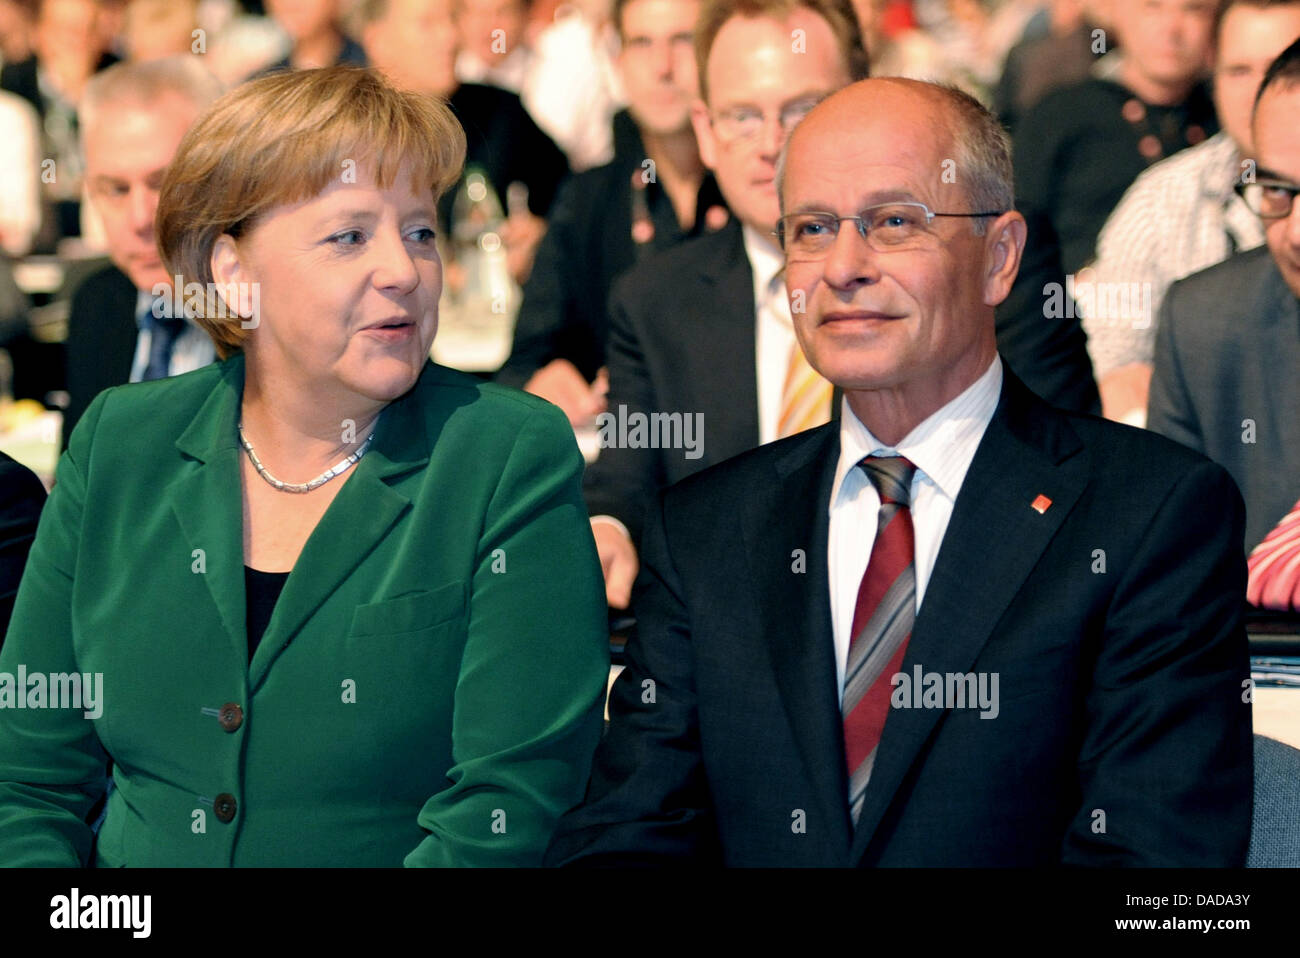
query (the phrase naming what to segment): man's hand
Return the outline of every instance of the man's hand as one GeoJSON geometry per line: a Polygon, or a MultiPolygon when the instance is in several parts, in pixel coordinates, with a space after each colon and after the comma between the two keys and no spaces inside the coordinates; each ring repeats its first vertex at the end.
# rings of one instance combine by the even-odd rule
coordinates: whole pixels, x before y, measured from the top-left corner
{"type": "Polygon", "coordinates": [[[512,212],[503,223],[500,230],[500,236],[505,247],[507,268],[514,281],[521,286],[526,282],[531,271],[537,247],[547,230],[547,221],[532,214],[525,208],[521,211],[512,212]]]}
{"type": "Polygon", "coordinates": [[[572,363],[563,359],[557,359],[538,370],[524,385],[524,390],[551,402],[564,411],[574,426],[584,423],[605,409],[605,393],[607,382],[603,385],[599,375],[596,383],[590,385],[572,363]]]}
{"type": "Polygon", "coordinates": [[[1116,421],[1137,424],[1135,417],[1139,415],[1144,425],[1153,370],[1152,365],[1141,363],[1132,363],[1117,368],[1102,377],[1098,384],[1104,417],[1116,421]]]}
{"type": "Polygon", "coordinates": [[[631,590],[639,569],[639,562],[636,550],[630,538],[621,526],[614,522],[597,517],[590,520],[605,580],[607,603],[611,608],[626,609],[630,602],[631,590]]]}

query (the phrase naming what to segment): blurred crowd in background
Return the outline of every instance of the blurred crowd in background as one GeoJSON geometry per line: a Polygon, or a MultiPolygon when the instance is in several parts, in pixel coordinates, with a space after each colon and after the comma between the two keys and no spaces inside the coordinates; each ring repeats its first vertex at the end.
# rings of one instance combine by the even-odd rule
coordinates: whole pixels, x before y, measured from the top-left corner
{"type": "MultiPolygon", "coordinates": [[[[460,316],[504,317],[503,345],[483,349],[448,332],[439,361],[521,386],[560,404],[577,425],[604,408],[606,301],[616,274],[631,265],[631,252],[721,227],[735,201],[699,168],[689,112],[698,87],[688,26],[677,37],[655,38],[653,25],[629,37],[612,0],[0,0],[0,323],[0,392],[61,408],[85,406],[75,394],[75,295],[107,255],[140,294],[169,279],[152,253],[150,177],[159,180],[184,124],[164,135],[105,127],[106,176],[87,176],[85,96],[93,76],[118,61],[170,63],[155,84],[158,92],[177,82],[175,61],[192,57],[226,89],[265,71],[351,63],[375,66],[401,87],[445,97],[471,136],[466,177],[440,208],[449,290],[481,292],[462,299],[460,316]],[[555,220],[553,204],[567,216],[608,184],[575,176],[614,165],[656,182],[655,163],[677,218],[655,224],[654,191],[632,191],[632,244],[594,265],[558,244],[597,241],[604,210],[580,209],[577,223],[555,220]],[[688,138],[694,172],[674,183],[673,135],[688,138]],[[459,261],[455,249],[479,247],[487,224],[495,244],[488,264],[459,261]],[[575,257],[589,273],[590,291],[555,286],[575,257]],[[169,139],[153,164],[126,154],[169,139]],[[569,229],[545,249],[547,227],[569,229]],[[540,249],[544,275],[532,275],[540,249]]],[[[1075,295],[1092,263],[1105,273],[1105,220],[1140,173],[1176,152],[1212,141],[1197,164],[1235,165],[1249,153],[1249,101],[1282,35],[1276,17],[1248,27],[1242,54],[1211,78],[1225,5],[1208,0],[856,0],[851,9],[874,76],[895,75],[953,83],[987,104],[1015,135],[1018,207],[1029,221],[1029,251],[1016,289],[999,314],[1000,346],[1033,387],[1053,403],[1141,424],[1145,413],[1156,314],[1163,289],[1182,275],[1263,243],[1263,228],[1225,183],[1217,185],[1212,241],[1195,249],[1185,271],[1172,254],[1149,275],[1108,277],[1154,281],[1155,293],[1117,324],[1113,316],[1089,317],[1089,302],[1052,307],[1051,289],[1075,295]]],[[[1142,229],[1123,229],[1112,263],[1149,246],[1150,216],[1142,229]]],[[[684,14],[667,0],[638,13],[638,23],[663,24],[684,14]]],[[[140,343],[131,343],[135,379],[144,367],[140,343]]],[[[1255,0],[1235,6],[1263,10],[1291,5],[1255,0]]],[[[191,368],[184,359],[158,368],[172,374],[191,368]]]]}

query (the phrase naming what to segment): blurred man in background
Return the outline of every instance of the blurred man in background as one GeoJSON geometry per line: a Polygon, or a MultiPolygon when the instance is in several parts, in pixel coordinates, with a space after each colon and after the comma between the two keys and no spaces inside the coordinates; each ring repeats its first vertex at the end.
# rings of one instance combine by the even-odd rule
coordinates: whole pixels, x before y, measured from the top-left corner
{"type": "Polygon", "coordinates": [[[1126,288],[1141,293],[1142,311],[1132,316],[1099,315],[1104,296],[1081,297],[1078,305],[1098,381],[1105,416],[1140,426],[1145,420],[1157,323],[1164,295],[1172,282],[1264,243],[1264,226],[1233,188],[1253,176],[1251,120],[1255,98],[1269,64],[1300,34],[1299,0],[1224,0],[1217,17],[1214,99],[1222,131],[1201,144],[1162,161],[1139,176],[1108,219],[1099,236],[1096,261],[1088,271],[1088,284],[1097,292],[1126,288]]]}
{"type": "Polygon", "coordinates": [[[267,68],[266,72],[282,69],[311,69],[345,63],[365,65],[367,61],[363,48],[344,33],[340,24],[341,0],[266,0],[267,12],[290,38],[292,45],[287,56],[267,68]]]}
{"type": "MultiPolygon", "coordinates": [[[[567,161],[557,147],[533,122],[515,94],[495,87],[461,83],[454,72],[458,42],[452,16],[452,0],[361,0],[356,13],[367,58],[399,87],[445,98],[467,132],[466,174],[478,168],[505,207],[509,186],[517,181],[527,187],[527,208],[508,209],[509,218],[499,233],[507,249],[511,272],[517,282],[526,280],[558,186],[568,173],[567,161]]],[[[447,236],[455,229],[453,209],[462,184],[446,193],[439,205],[439,219],[447,236]]]]}
{"type": "Polygon", "coordinates": [[[1205,140],[1219,129],[1205,78],[1211,62],[1214,18],[1218,0],[1145,0],[1118,4],[1113,14],[1123,57],[1116,82],[1094,79],[1052,92],[1024,115],[1014,134],[1017,205],[1025,213],[1045,212],[1061,250],[1061,263],[1065,273],[1074,274],[1093,256],[1097,233],[1125,190],[1144,169],[1166,156],[1205,140]]]}
{"type": "Polygon", "coordinates": [[[133,61],[155,59],[187,53],[201,53],[206,51],[206,40],[199,44],[195,32],[198,28],[198,0],[130,0],[124,11],[122,30],[122,45],[127,58],[133,61]]]}
{"type": "Polygon", "coordinates": [[[533,57],[525,31],[527,27],[529,4],[526,0],[455,0],[454,19],[459,41],[459,50],[455,62],[455,74],[462,82],[492,85],[520,94],[533,57]]]}
{"type": "Polygon", "coordinates": [[[776,160],[791,129],[823,98],[867,73],[867,56],[848,0],[706,0],[694,34],[701,93],[691,113],[702,160],[712,171],[734,217],[726,227],[646,258],[614,284],[610,302],[608,406],[614,417],[671,413],[705,423],[698,450],[607,445],[587,471],[585,489],[611,607],[626,608],[638,566],[637,548],[644,512],[660,488],[755,446],[826,421],[831,415],[831,387],[806,364],[795,338],[774,229],[780,213],[775,185],[776,160]]]}
{"type": "Polygon", "coordinates": [[[562,407],[576,425],[603,410],[607,381],[604,376],[609,292],[614,280],[637,262],[684,239],[720,228],[727,220],[720,192],[701,162],[689,111],[699,88],[692,41],[700,0],[620,0],[615,9],[621,41],[618,64],[630,108],[615,117],[615,138],[621,149],[613,163],[575,176],[563,188],[524,295],[515,330],[512,354],[497,380],[532,392],[562,407]]]}
{"type": "Polygon", "coordinates": [[[116,61],[105,49],[99,25],[99,9],[95,0],[39,0],[33,29],[33,55],[24,61],[6,64],[0,72],[0,87],[31,102],[41,120],[43,135],[41,155],[53,164],[42,170],[47,207],[44,223],[36,244],[40,252],[53,252],[61,238],[81,235],[80,210],[82,183],[82,158],[77,109],[86,84],[94,73],[116,61]]]}
{"type": "Polygon", "coordinates": [[[1253,182],[1239,184],[1244,201],[1262,219],[1267,247],[1246,252],[1174,284],[1165,299],[1157,335],[1150,401],[1150,428],[1213,458],[1231,472],[1246,502],[1245,549],[1250,553],[1247,598],[1253,605],[1280,612],[1300,613],[1300,414],[1300,203],[1300,123],[1300,40],[1296,40],[1269,66],[1254,107],[1252,140],[1258,164],[1253,182]]]}
{"type": "Polygon", "coordinates": [[[193,56],[186,55],[138,64],[121,64],[106,72],[88,87],[84,108],[88,193],[102,222],[112,264],[87,278],[73,295],[66,346],[69,406],[64,415],[64,446],[85,409],[100,391],[114,385],[174,375],[207,365],[215,357],[210,337],[192,322],[169,309],[155,309],[155,289],[167,290],[160,297],[170,303],[172,283],[157,251],[153,220],[163,177],[180,141],[199,113],[220,95],[221,86],[193,56]]]}

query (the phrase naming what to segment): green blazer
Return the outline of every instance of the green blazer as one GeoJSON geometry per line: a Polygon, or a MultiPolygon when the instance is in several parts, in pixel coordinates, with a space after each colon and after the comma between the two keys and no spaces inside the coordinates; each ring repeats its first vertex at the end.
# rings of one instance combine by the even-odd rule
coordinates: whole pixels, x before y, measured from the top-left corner
{"type": "Polygon", "coordinates": [[[373,442],[306,543],[250,664],[247,652],[237,420],[245,366],[240,356],[181,377],[109,389],[93,402],[73,435],[40,523],[0,659],[0,676],[27,670],[26,705],[33,705],[38,673],[102,674],[101,715],[87,719],[85,708],[6,706],[0,685],[0,865],[410,866],[539,864],[557,817],[581,799],[599,734],[609,658],[602,576],[580,493],[583,463],[564,415],[542,400],[429,363],[411,392],[384,410],[373,442]],[[111,758],[115,783],[97,844],[85,819],[105,790],[105,766],[111,758]]]}

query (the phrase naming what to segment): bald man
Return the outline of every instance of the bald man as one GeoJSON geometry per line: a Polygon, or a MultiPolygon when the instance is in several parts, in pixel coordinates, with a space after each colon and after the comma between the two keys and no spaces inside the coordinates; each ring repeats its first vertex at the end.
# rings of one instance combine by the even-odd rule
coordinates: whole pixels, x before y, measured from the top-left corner
{"type": "Polygon", "coordinates": [[[914,80],[861,81],[826,99],[795,129],[782,156],[780,236],[796,336],[810,364],[843,391],[841,420],[746,453],[669,488],[648,515],[636,592],[639,626],[610,700],[611,727],[597,754],[586,802],[562,820],[547,857],[552,863],[621,864],[688,860],[744,866],[1235,866],[1245,860],[1251,817],[1252,758],[1247,649],[1243,621],[1242,498],[1222,468],[1157,436],[1051,408],[1027,389],[997,354],[993,313],[1015,279],[1025,240],[1025,220],[1013,210],[1009,143],[995,119],[966,95],[914,80]]]}

